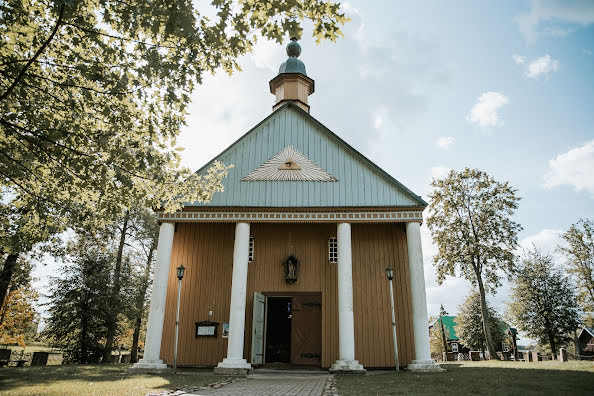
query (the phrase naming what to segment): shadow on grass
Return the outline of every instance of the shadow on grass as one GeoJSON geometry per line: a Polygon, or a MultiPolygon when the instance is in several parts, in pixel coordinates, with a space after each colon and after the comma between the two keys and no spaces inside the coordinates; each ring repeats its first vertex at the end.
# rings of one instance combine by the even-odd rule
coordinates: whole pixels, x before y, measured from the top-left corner
{"type": "Polygon", "coordinates": [[[473,367],[460,364],[448,364],[442,366],[448,371],[437,373],[415,373],[411,372],[391,373],[371,376],[351,377],[337,377],[337,387],[339,392],[345,396],[350,395],[423,395],[427,394],[452,395],[466,394],[509,395],[540,395],[544,394],[567,395],[594,395],[594,372],[566,369],[542,369],[530,367],[522,368],[517,367],[509,368],[494,366],[473,367]]]}
{"type": "MultiPolygon", "coordinates": [[[[116,364],[109,365],[71,365],[61,366],[27,367],[20,368],[14,367],[0,368],[0,392],[20,389],[18,388],[41,386],[46,387],[58,384],[67,390],[70,383],[70,387],[80,383],[91,383],[100,388],[102,382],[109,386],[111,390],[116,390],[120,382],[123,391],[128,385],[134,387],[137,383],[150,385],[150,382],[156,383],[149,389],[178,389],[205,385],[223,379],[219,377],[214,377],[211,370],[197,371],[189,373],[186,369],[180,374],[167,373],[163,374],[130,374],[126,371],[130,365],[116,364]],[[147,381],[150,377],[153,381],[147,381]]],[[[55,394],[52,390],[48,388],[48,394],[55,394]]]]}

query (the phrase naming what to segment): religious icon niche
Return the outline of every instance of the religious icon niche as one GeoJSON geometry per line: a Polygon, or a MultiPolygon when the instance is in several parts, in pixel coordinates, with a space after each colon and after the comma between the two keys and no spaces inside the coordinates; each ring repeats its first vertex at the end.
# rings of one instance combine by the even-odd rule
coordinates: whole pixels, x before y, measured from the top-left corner
{"type": "Polygon", "coordinates": [[[297,281],[298,277],[299,266],[300,264],[296,257],[291,254],[284,263],[285,271],[285,279],[287,283],[293,283],[297,281]]]}

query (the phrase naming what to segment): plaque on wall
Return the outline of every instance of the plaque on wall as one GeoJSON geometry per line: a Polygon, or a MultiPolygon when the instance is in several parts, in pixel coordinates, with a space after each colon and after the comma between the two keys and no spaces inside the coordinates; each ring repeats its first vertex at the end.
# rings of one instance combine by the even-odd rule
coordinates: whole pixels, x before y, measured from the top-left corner
{"type": "Polygon", "coordinates": [[[201,322],[195,322],[196,328],[196,332],[195,334],[196,338],[201,337],[217,337],[217,331],[219,323],[210,321],[203,321],[201,322]]]}

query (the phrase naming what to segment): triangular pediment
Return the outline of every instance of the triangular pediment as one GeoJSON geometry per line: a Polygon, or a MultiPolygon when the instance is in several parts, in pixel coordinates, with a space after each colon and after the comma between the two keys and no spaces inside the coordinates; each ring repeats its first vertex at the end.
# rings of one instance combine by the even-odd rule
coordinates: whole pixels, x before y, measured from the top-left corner
{"type": "Polygon", "coordinates": [[[244,177],[241,181],[299,181],[322,182],[335,182],[338,180],[325,170],[320,167],[314,162],[292,146],[289,145],[244,177]]]}
{"type": "Polygon", "coordinates": [[[202,205],[217,207],[424,207],[427,203],[352,147],[309,114],[291,102],[286,102],[197,172],[204,175],[215,160],[227,165],[233,165],[223,183],[224,191],[217,192],[210,202],[202,205]]]}

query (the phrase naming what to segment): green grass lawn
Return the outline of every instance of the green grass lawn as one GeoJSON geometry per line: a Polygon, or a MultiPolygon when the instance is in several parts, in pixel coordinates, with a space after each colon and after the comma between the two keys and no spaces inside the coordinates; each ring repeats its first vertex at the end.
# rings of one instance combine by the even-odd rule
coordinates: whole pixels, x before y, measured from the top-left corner
{"type": "Polygon", "coordinates": [[[576,361],[563,363],[555,362],[512,362],[494,361],[492,362],[451,362],[441,365],[447,371],[438,373],[412,373],[406,371],[376,374],[372,372],[365,376],[337,376],[337,389],[343,396],[354,395],[454,395],[465,394],[482,395],[486,394],[497,395],[594,395],[594,362],[576,361]]]}
{"type": "Polygon", "coordinates": [[[128,365],[69,365],[67,366],[33,367],[16,368],[18,367],[0,368],[0,395],[58,395],[62,396],[73,395],[79,396],[86,395],[144,395],[149,392],[156,392],[181,388],[196,387],[224,380],[223,378],[212,375],[212,369],[207,372],[188,375],[182,374],[153,375],[127,374],[128,365]]]}

